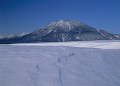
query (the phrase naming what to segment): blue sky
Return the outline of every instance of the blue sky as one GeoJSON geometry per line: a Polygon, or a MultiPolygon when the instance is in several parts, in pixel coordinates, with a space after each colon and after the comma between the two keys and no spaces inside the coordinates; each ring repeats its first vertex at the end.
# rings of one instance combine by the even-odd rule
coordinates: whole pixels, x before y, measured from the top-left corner
{"type": "Polygon", "coordinates": [[[61,19],[69,20],[73,20],[82,22],[96,28],[105,30],[112,33],[120,33],[120,0],[0,0],[0,35],[9,35],[13,33],[14,34],[19,34],[23,32],[31,32],[40,28],[54,21],[57,21],[61,19]]]}

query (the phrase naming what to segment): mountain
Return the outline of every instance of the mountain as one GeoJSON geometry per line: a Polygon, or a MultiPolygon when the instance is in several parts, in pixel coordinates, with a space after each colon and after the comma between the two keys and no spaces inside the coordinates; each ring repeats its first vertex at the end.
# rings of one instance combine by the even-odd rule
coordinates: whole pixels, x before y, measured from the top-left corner
{"type": "Polygon", "coordinates": [[[4,39],[2,38],[7,39],[13,38],[20,37],[21,37],[26,35],[30,33],[27,32],[24,32],[19,35],[13,34],[12,34],[8,36],[0,36],[0,39],[4,39]]]}
{"type": "Polygon", "coordinates": [[[0,39],[3,39],[4,37],[5,36],[0,36],[0,39]]]}
{"type": "Polygon", "coordinates": [[[0,36],[0,39],[8,39],[18,37],[17,35],[13,34],[12,34],[8,36],[0,36]]]}
{"type": "Polygon", "coordinates": [[[26,35],[30,33],[27,32],[24,32],[19,35],[12,34],[8,36],[5,37],[7,38],[12,38],[21,37],[26,35]]]}
{"type": "Polygon", "coordinates": [[[5,38],[9,38],[7,39],[11,38],[14,38],[19,37],[17,35],[13,34],[10,35],[5,38]]]}
{"type": "Polygon", "coordinates": [[[114,36],[118,38],[119,40],[120,38],[120,34],[114,34],[114,36]]]}
{"type": "Polygon", "coordinates": [[[8,36],[0,36],[0,39],[7,39],[19,37],[17,36],[18,35],[12,34],[8,36]]]}
{"type": "Polygon", "coordinates": [[[53,22],[50,24],[44,27],[33,32],[21,37],[16,37],[11,39],[11,37],[9,40],[9,38],[2,40],[0,40],[0,43],[19,43],[34,42],[54,42],[69,41],[78,41],[93,40],[117,40],[118,38],[112,34],[105,31],[104,30],[96,29],[92,27],[77,21],[63,20],[59,20],[61,21],[53,22]]]}
{"type": "Polygon", "coordinates": [[[24,32],[19,35],[17,36],[21,37],[26,35],[30,33],[27,32],[24,32]]]}

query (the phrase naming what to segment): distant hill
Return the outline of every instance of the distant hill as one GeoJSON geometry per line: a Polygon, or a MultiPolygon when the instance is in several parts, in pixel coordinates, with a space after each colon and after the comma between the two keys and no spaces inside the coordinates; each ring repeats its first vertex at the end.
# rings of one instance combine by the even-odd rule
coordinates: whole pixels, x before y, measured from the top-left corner
{"type": "Polygon", "coordinates": [[[26,35],[30,33],[27,32],[24,32],[19,35],[12,34],[8,36],[0,36],[0,39],[2,39],[5,38],[3,39],[8,38],[12,38],[21,37],[26,35]]]}

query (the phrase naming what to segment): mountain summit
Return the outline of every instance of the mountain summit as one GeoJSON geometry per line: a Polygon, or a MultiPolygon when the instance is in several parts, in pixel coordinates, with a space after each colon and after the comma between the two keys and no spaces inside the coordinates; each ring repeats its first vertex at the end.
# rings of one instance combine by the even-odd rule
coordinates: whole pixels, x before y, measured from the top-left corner
{"type": "Polygon", "coordinates": [[[115,40],[118,38],[116,37],[112,34],[99,29],[96,29],[92,27],[77,21],[63,20],[59,20],[61,21],[53,22],[50,24],[29,34],[21,37],[17,37],[13,39],[8,39],[0,40],[0,43],[19,43],[23,42],[21,43],[28,42],[54,42],[69,41],[78,41],[93,40],[115,40]]]}

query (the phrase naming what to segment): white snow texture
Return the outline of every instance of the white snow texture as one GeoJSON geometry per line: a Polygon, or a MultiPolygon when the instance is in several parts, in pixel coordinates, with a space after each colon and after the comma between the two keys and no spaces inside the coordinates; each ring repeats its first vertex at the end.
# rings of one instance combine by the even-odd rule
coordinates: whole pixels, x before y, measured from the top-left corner
{"type": "Polygon", "coordinates": [[[55,43],[36,43],[22,44],[16,44],[8,45],[10,44],[0,45],[0,86],[120,86],[120,41],[92,41],[88,42],[86,41],[84,42],[75,42],[55,43]]]}

